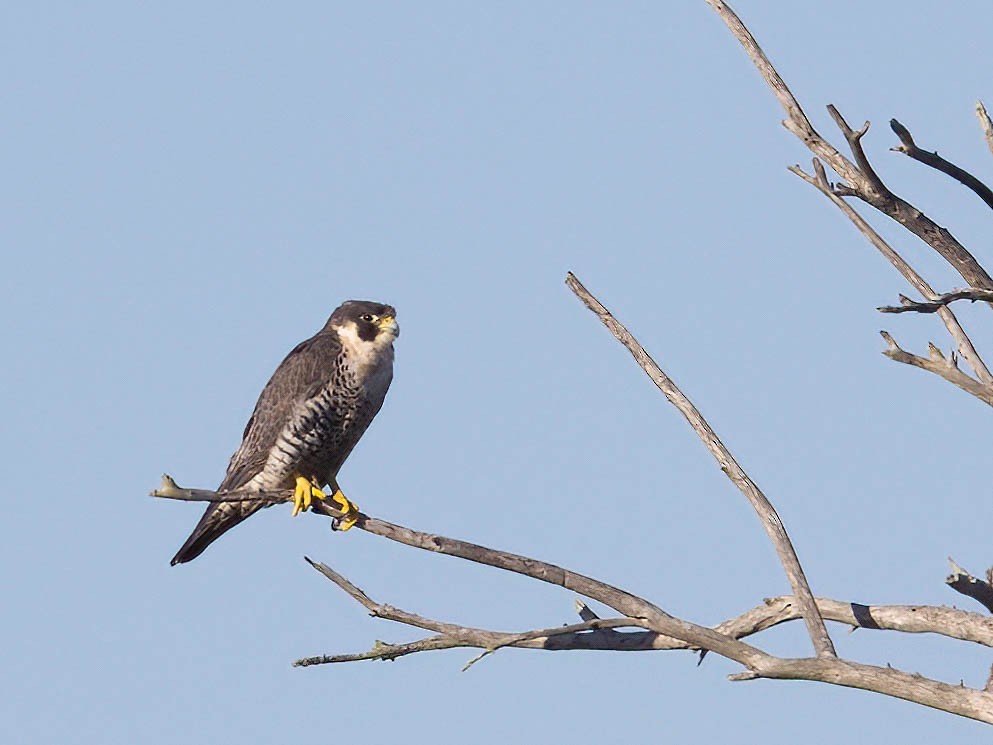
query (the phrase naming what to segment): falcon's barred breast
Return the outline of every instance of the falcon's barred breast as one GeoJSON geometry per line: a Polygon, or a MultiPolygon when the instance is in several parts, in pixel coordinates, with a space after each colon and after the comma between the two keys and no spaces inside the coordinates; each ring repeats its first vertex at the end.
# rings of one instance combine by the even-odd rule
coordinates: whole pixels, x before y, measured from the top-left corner
{"type": "MultiPolygon", "coordinates": [[[[243,434],[242,444],[232,457],[218,491],[271,491],[297,487],[298,505],[303,484],[303,505],[310,505],[311,493],[324,496],[318,488],[329,484],[337,491],[337,473],[383,404],[393,376],[393,342],[399,333],[394,307],[367,301],[347,301],[336,309],[320,332],[296,346],[283,360],[263,390],[243,434]]],[[[212,503],[173,560],[172,565],[193,560],[220,535],[267,505],[264,501],[212,503]]],[[[338,492],[336,498],[353,511],[355,507],[338,492]]]]}

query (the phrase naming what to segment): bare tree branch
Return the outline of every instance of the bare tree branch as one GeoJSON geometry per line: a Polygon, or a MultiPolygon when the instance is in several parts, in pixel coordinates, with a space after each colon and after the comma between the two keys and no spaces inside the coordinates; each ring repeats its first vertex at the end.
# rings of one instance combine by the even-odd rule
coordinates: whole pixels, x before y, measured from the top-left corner
{"type": "Polygon", "coordinates": [[[935,296],[930,300],[922,302],[913,301],[901,297],[902,306],[884,306],[877,308],[880,312],[897,314],[909,312],[926,313],[934,313],[954,302],[961,300],[969,300],[974,302],[978,300],[993,301],[993,290],[988,290],[976,288],[962,288],[935,296]]]}
{"type": "Polygon", "coordinates": [[[815,131],[796,99],[748,30],[727,3],[722,0],[705,0],[715,10],[738,40],[781,104],[788,118],[783,125],[802,140],[804,144],[847,182],[836,189],[839,194],[856,196],[899,223],[934,249],[973,287],[993,289],[993,279],[965,247],[947,230],[938,225],[915,207],[891,192],[868,165],[860,141],[868,127],[856,132],[851,129],[832,105],[829,110],[844,134],[861,168],[846,158],[815,131]]]}
{"type": "MultiPolygon", "coordinates": [[[[697,650],[688,643],[652,631],[616,632],[616,628],[644,625],[641,621],[629,619],[585,619],[584,623],[512,633],[467,627],[426,619],[382,604],[359,601],[373,616],[421,628],[445,630],[438,635],[412,642],[390,644],[377,641],[369,651],[353,654],[323,655],[304,658],[295,662],[294,666],[308,666],[365,660],[389,660],[419,652],[456,648],[479,648],[491,651],[506,647],[512,647],[548,651],[645,651],[697,650]]],[[[817,602],[824,618],[857,628],[900,631],[910,633],[933,633],[993,647],[993,618],[956,609],[930,606],[868,606],[818,597],[817,602]]],[[[761,605],[715,626],[714,630],[736,638],[742,638],[802,617],[792,596],[768,599],[761,605]]],[[[324,564],[310,563],[327,576],[324,564]]]]}
{"type": "MultiPolygon", "coordinates": [[[[893,630],[914,633],[930,632],[993,647],[993,619],[954,609],[924,606],[869,606],[818,598],[816,603],[822,618],[856,627],[893,630]]],[[[415,531],[362,515],[355,527],[416,547],[434,551],[450,542],[454,547],[467,546],[474,553],[493,552],[494,556],[480,562],[503,568],[504,556],[520,562],[539,566],[545,575],[568,571],[530,559],[415,531]]],[[[653,632],[629,633],[604,644],[604,640],[587,634],[577,638],[570,630],[571,637],[566,643],[520,644],[513,645],[547,649],[601,649],[632,651],[706,648],[671,636],[653,632]]],[[[714,628],[719,634],[738,639],[782,623],[802,618],[798,604],[790,595],[766,600],[763,604],[714,628]]],[[[371,615],[459,638],[466,627],[432,621],[373,601],[352,583],[329,567],[308,559],[310,564],[366,608],[371,615]]],[[[245,491],[219,492],[209,490],[182,488],[168,475],[163,475],[160,487],[149,494],[154,497],[176,500],[205,502],[262,501],[270,505],[293,501],[293,489],[265,492],[245,491]]],[[[993,585],[975,578],[950,559],[953,572],[945,581],[953,589],[976,599],[993,612],[993,585]]],[[[643,619],[628,617],[624,619],[609,619],[589,628],[608,629],[623,625],[647,627],[643,619]]],[[[433,638],[431,642],[408,649],[402,653],[475,645],[464,643],[442,643],[433,638]]],[[[586,623],[602,620],[587,606],[577,600],[577,612],[586,623]]],[[[334,518],[341,517],[341,511],[318,503],[314,512],[334,518]]],[[[390,655],[370,653],[329,661],[384,658],[390,655]]],[[[474,633],[492,633],[501,642],[508,637],[504,633],[473,629],[474,633]]],[[[566,587],[566,577],[559,581],[545,580],[566,587]]],[[[455,550],[439,551],[459,556],[455,550]]]]}
{"type": "Polygon", "coordinates": [[[959,685],[938,682],[915,673],[911,674],[891,668],[884,668],[830,658],[779,659],[775,665],[758,673],[748,672],[728,677],[734,680],[749,680],[757,678],[812,680],[877,692],[926,705],[985,722],[993,722],[990,708],[993,698],[989,693],[959,685]]]}
{"type": "Polygon", "coordinates": [[[787,119],[782,122],[783,126],[799,138],[819,157],[829,164],[841,177],[851,181],[861,180],[861,175],[856,166],[844,156],[815,130],[796,98],[763,51],[756,40],[734,12],[723,0],[707,0],[708,4],[716,11],[740,43],[771,89],[787,115],[787,119]]]}
{"type": "Polygon", "coordinates": [[[964,373],[957,367],[954,353],[951,359],[946,358],[934,344],[929,345],[930,353],[929,358],[920,357],[907,352],[900,348],[891,335],[885,331],[879,332],[886,342],[888,347],[883,353],[891,359],[923,369],[936,374],[989,405],[993,406],[993,386],[983,384],[964,373]]]}
{"type": "MultiPolygon", "coordinates": [[[[818,597],[816,601],[823,618],[859,628],[892,630],[910,633],[934,633],[987,646],[993,647],[993,618],[952,608],[914,605],[906,606],[870,606],[818,597]]],[[[761,605],[714,627],[713,631],[738,639],[802,617],[797,600],[790,595],[766,599],[761,605]]],[[[370,611],[370,615],[445,634],[456,634],[466,627],[426,619],[374,601],[347,579],[324,564],[307,559],[310,564],[370,611]]],[[[553,567],[539,561],[421,532],[362,515],[356,527],[393,540],[402,537],[405,544],[437,551],[428,545],[436,540],[469,546],[476,551],[495,554],[481,563],[499,567],[503,563],[502,554],[536,565],[546,573],[553,567]]],[[[221,493],[208,490],[180,488],[166,475],[162,487],[152,492],[152,496],[185,501],[234,501],[266,501],[274,503],[293,501],[293,489],[265,492],[221,493]]],[[[611,649],[636,650],[699,649],[698,645],[659,633],[622,635],[653,640],[635,645],[627,643],[616,646],[570,642],[570,646],[519,644],[530,648],[565,649],[611,649]]],[[[642,618],[600,619],[585,603],[577,602],[577,612],[587,625],[579,624],[575,629],[556,627],[549,635],[571,635],[582,629],[610,629],[624,626],[649,627],[649,622],[642,618]]],[[[993,587],[969,574],[952,562],[954,573],[946,581],[971,597],[988,597],[993,604],[993,587]],[[985,589],[959,589],[960,582],[985,589]]],[[[441,552],[459,556],[461,552],[447,550],[441,552]]],[[[592,639],[593,635],[585,634],[582,639],[592,639]]],[[[501,635],[501,642],[505,632],[487,632],[501,635]]],[[[524,632],[533,642],[532,632],[524,632]]]]}
{"type": "Polygon", "coordinates": [[[596,314],[616,339],[622,343],[665,396],[683,415],[717,461],[727,476],[746,497],[756,511],[777,553],[794,593],[798,597],[813,645],[819,656],[835,656],[834,648],[817,608],[801,565],[783,524],[771,503],[736,461],[698,410],[654,361],[637,341],[581,283],[570,271],[565,282],[590,311],[596,314]]]}
{"type": "Polygon", "coordinates": [[[875,197],[890,200],[895,198],[891,191],[886,187],[882,180],[874,170],[865,153],[861,143],[862,139],[867,133],[870,127],[870,122],[866,121],[860,129],[856,131],[851,127],[833,104],[828,104],[827,110],[846,140],[858,166],[861,178],[852,181],[852,185],[855,189],[855,195],[862,197],[871,195],[875,197]]]}
{"type": "MultiPolygon", "coordinates": [[[[779,659],[737,639],[791,619],[805,618],[795,598],[776,598],[712,629],[670,616],[649,602],[594,579],[534,559],[418,531],[360,514],[355,527],[417,548],[447,554],[515,572],[570,589],[619,610],[626,617],[600,620],[587,607],[581,624],[513,633],[476,629],[432,620],[376,602],[345,578],[324,565],[312,564],[375,616],[437,632],[435,636],[399,645],[379,643],[365,653],[304,658],[295,664],[304,666],[370,659],[390,660],[417,652],[471,646],[492,651],[507,646],[549,650],[590,649],[625,651],[657,649],[707,649],[744,665],[748,671],[731,677],[736,680],[767,678],[811,680],[878,692],[993,724],[993,694],[952,685],[893,669],[859,664],[831,657],[779,659]],[[619,632],[614,629],[627,626],[647,629],[640,632],[619,632]]],[[[986,645],[993,644],[993,620],[956,610],[915,606],[864,606],[823,599],[816,601],[826,616],[854,626],[915,632],[933,632],[986,645]]],[[[168,477],[153,495],[190,501],[214,501],[220,495],[204,490],[181,489],[168,477]]],[[[292,490],[244,495],[248,498],[274,502],[292,500],[292,490]]]]}
{"type": "MultiPolygon", "coordinates": [[[[428,619],[372,600],[346,579],[326,565],[306,559],[310,564],[368,610],[371,616],[437,632],[449,640],[444,644],[435,637],[420,641],[427,642],[426,648],[405,648],[403,654],[447,648],[468,646],[494,650],[508,646],[555,651],[571,650],[632,651],[696,650],[695,646],[680,639],[653,632],[619,633],[613,629],[632,626],[646,628],[648,624],[644,620],[627,618],[601,619],[580,601],[576,609],[584,623],[516,633],[499,632],[469,627],[428,619]],[[599,634],[583,633],[588,631],[603,631],[599,634]]],[[[932,633],[993,648],[993,618],[953,608],[915,605],[871,606],[818,597],[816,601],[823,618],[857,628],[897,631],[907,633],[932,633]]],[[[713,627],[714,631],[738,640],[787,622],[803,618],[792,595],[766,599],[762,604],[713,627]]],[[[392,646],[379,643],[374,649],[361,655],[361,659],[394,658],[392,646]]],[[[355,655],[340,655],[335,658],[321,657],[326,661],[353,661],[355,655]]]]}
{"type": "MultiPolygon", "coordinates": [[[[644,619],[654,631],[682,639],[698,647],[708,649],[751,668],[769,656],[761,651],[704,627],[676,618],[644,599],[603,582],[546,562],[460,540],[414,530],[359,513],[355,526],[368,532],[409,546],[456,557],[520,574],[567,589],[597,601],[632,619],[644,619]]],[[[212,501],[195,495],[204,491],[179,489],[171,479],[165,476],[162,487],[151,496],[189,500],[212,501]]],[[[292,499],[292,490],[261,493],[256,497],[271,502],[280,496],[285,502],[292,499]]],[[[318,501],[311,507],[314,512],[335,516],[335,511],[318,501]]]]}
{"type": "Polygon", "coordinates": [[[961,183],[978,195],[989,207],[993,208],[993,191],[977,178],[965,170],[941,157],[937,153],[921,149],[916,145],[912,136],[908,129],[896,119],[890,119],[891,128],[900,140],[902,144],[890,150],[903,153],[911,158],[948,175],[961,183]]]}
{"type": "MultiPolygon", "coordinates": [[[[812,176],[806,173],[797,165],[791,166],[789,170],[817,189],[845,214],[856,227],[896,270],[926,298],[937,298],[938,296],[931,287],[869,224],[858,212],[835,192],[828,180],[823,166],[818,159],[813,158],[813,167],[816,175],[812,176]]],[[[993,376],[954,314],[949,308],[938,310],[939,316],[957,345],[960,353],[975,371],[982,382],[993,385],[993,376]]]]}
{"type": "Polygon", "coordinates": [[[379,642],[368,652],[357,655],[308,658],[296,661],[295,666],[307,666],[329,662],[350,661],[357,659],[391,659],[416,652],[457,647],[475,647],[484,649],[487,654],[509,646],[538,646],[539,642],[560,635],[575,635],[581,632],[629,627],[644,627],[647,623],[641,619],[624,618],[612,619],[591,619],[582,623],[516,633],[499,632],[461,626],[429,619],[383,604],[372,601],[367,595],[345,578],[326,565],[307,559],[308,563],[337,585],[369,611],[372,616],[436,632],[442,636],[401,645],[390,645],[379,642]]]}

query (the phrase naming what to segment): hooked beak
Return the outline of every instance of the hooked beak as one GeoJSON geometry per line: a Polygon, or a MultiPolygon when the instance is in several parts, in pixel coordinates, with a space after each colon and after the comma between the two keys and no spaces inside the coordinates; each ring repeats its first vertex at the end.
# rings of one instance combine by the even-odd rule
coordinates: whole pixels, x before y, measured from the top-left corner
{"type": "Polygon", "coordinates": [[[389,333],[393,338],[397,338],[399,335],[399,326],[394,316],[384,316],[378,320],[378,327],[381,332],[389,333]]]}

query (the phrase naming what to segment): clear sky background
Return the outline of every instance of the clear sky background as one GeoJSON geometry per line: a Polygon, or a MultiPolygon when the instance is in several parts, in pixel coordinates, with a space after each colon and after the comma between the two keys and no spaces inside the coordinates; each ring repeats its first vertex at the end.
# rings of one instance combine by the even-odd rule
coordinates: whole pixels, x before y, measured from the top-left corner
{"type": "MultiPolygon", "coordinates": [[[[679,416],[562,281],[572,269],[637,336],[701,409],[780,510],[817,594],[849,601],[972,605],[943,586],[948,554],[977,573],[990,564],[989,409],[941,380],[882,357],[881,327],[914,352],[948,340],[937,318],[877,314],[907,286],[823,197],[785,170],[811,157],[780,125],[781,111],[736,42],[703,0],[670,3],[7,3],[2,7],[3,327],[3,591],[0,717],[8,743],[431,742],[796,742],[804,726],[806,742],[988,742],[985,726],[884,697],[811,683],[725,681],[738,667],[711,655],[699,669],[694,654],[549,653],[505,650],[460,673],[472,650],[422,654],[395,662],[291,669],[294,658],[416,638],[416,631],[374,619],[304,563],[304,554],[336,567],[375,599],[442,620],[514,631],[577,621],[570,592],[353,532],[333,536],[324,520],[274,507],[236,528],[189,566],[168,567],[203,506],[147,498],[165,471],[187,486],[215,487],[262,387],[282,357],[347,297],[388,301],[399,309],[396,378],[384,409],[340,474],[343,486],[367,512],[385,519],[546,559],[621,585],[697,622],[713,624],[789,587],[756,518],[679,416]]],[[[993,7],[987,0],[775,3],[739,0],[737,8],[823,131],[838,140],[823,107],[832,101],[854,123],[873,121],[866,148],[889,185],[953,231],[991,268],[991,212],[959,185],[895,153],[886,121],[895,115],[927,146],[989,178],[993,167],[972,111],[977,98],[993,99],[987,62],[993,7]]],[[[993,655],[978,646],[831,627],[842,655],[981,686],[993,655]]],[[[919,243],[877,218],[873,220],[938,289],[963,284],[919,243]]],[[[755,639],[778,654],[808,654],[803,628],[797,623],[755,639]]],[[[965,308],[962,316],[989,357],[989,312],[965,308]]]]}

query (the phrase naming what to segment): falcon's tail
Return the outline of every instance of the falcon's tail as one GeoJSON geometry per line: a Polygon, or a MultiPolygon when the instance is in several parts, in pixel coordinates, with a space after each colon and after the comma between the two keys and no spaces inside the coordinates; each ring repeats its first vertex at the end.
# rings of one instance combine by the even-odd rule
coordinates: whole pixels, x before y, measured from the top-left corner
{"type": "Polygon", "coordinates": [[[208,505],[207,509],[189,537],[170,562],[171,565],[188,562],[196,558],[214,541],[227,531],[266,505],[265,503],[251,502],[228,502],[208,505]]]}

